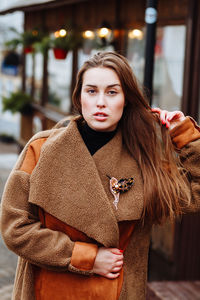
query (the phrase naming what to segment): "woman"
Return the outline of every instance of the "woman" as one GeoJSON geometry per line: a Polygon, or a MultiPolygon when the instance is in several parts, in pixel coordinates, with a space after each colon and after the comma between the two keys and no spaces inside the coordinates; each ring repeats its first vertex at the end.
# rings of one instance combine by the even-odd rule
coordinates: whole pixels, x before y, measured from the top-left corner
{"type": "Polygon", "coordinates": [[[79,71],[73,97],[74,104],[81,116],[75,117],[65,128],[63,120],[53,129],[36,134],[27,144],[9,178],[3,195],[1,225],[2,235],[8,247],[20,256],[17,269],[13,296],[14,300],[60,300],[95,299],[122,300],[145,299],[145,291],[149,237],[152,224],[161,223],[167,218],[173,218],[187,211],[194,211],[199,208],[200,172],[198,166],[200,162],[200,130],[195,121],[179,112],[169,112],[158,109],[151,110],[138,87],[134,76],[125,58],[118,54],[109,52],[95,54],[79,71]]]}

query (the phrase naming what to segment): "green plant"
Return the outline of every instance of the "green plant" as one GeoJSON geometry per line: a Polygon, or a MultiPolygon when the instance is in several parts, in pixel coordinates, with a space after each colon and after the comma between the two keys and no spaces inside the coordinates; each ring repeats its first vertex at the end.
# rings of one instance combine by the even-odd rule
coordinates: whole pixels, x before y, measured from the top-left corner
{"type": "Polygon", "coordinates": [[[34,44],[34,48],[35,50],[44,54],[48,53],[47,52],[51,47],[51,40],[50,36],[46,36],[48,35],[45,36],[39,41],[35,43],[34,44]]]}
{"type": "Polygon", "coordinates": [[[68,37],[68,36],[66,37],[58,37],[52,38],[51,43],[52,48],[56,48],[65,50],[67,51],[71,49],[70,45],[70,41],[68,37]]]}
{"type": "Polygon", "coordinates": [[[24,48],[35,45],[33,44],[42,40],[43,34],[37,30],[36,29],[32,30],[24,31],[23,33],[19,33],[15,28],[10,28],[11,31],[16,34],[16,37],[10,40],[5,42],[5,45],[10,49],[17,49],[15,48],[19,45],[22,45],[24,48]]]}
{"type": "Polygon", "coordinates": [[[29,114],[33,111],[32,110],[31,106],[32,98],[31,96],[21,91],[19,91],[11,93],[9,97],[3,97],[2,102],[3,107],[3,111],[7,111],[8,110],[12,112],[13,113],[19,112],[25,114],[29,114]]]}
{"type": "Polygon", "coordinates": [[[48,98],[48,103],[53,104],[51,105],[59,106],[61,102],[61,99],[59,98],[55,92],[51,91],[49,91],[48,98]]]}
{"type": "Polygon", "coordinates": [[[76,48],[78,48],[82,46],[83,39],[81,34],[79,32],[71,30],[72,31],[67,32],[66,36],[60,36],[51,38],[51,47],[54,48],[62,49],[67,51],[72,50],[76,48]]]}

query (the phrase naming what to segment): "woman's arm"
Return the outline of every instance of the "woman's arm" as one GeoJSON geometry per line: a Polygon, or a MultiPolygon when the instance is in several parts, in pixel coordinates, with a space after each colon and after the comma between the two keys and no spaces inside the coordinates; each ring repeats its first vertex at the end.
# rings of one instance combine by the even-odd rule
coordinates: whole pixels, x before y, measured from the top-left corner
{"type": "Polygon", "coordinates": [[[171,137],[174,144],[180,151],[179,153],[181,161],[185,169],[187,170],[189,177],[192,199],[191,205],[185,210],[188,212],[194,212],[200,210],[200,128],[197,124],[193,119],[189,117],[185,117],[183,113],[179,111],[171,112],[165,110],[163,111],[157,108],[151,111],[156,112],[159,114],[162,124],[169,128],[171,137]]]}
{"type": "Polygon", "coordinates": [[[200,211],[200,128],[192,118],[187,117],[186,119],[170,131],[171,136],[174,143],[176,147],[180,149],[180,159],[182,163],[184,168],[188,171],[188,178],[190,183],[191,195],[191,202],[190,206],[185,208],[185,212],[195,212],[200,211]]]}

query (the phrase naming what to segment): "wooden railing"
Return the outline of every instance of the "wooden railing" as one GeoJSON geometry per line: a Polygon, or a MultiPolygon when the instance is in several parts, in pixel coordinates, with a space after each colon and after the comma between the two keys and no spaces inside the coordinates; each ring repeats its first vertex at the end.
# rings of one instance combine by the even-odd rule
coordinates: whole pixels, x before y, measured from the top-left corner
{"type": "Polygon", "coordinates": [[[38,117],[41,123],[41,130],[45,130],[50,129],[58,122],[63,118],[66,117],[66,114],[63,114],[52,110],[52,109],[45,107],[40,106],[39,104],[33,103],[32,106],[32,113],[27,115],[21,114],[20,135],[20,137],[18,141],[20,148],[23,148],[28,141],[36,132],[34,128],[34,117],[38,117]]]}

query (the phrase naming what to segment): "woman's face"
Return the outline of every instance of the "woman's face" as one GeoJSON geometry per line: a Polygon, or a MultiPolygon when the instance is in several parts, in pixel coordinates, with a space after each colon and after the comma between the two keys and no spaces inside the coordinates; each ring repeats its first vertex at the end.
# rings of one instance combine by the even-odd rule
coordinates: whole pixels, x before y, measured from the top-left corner
{"type": "Polygon", "coordinates": [[[115,130],[120,119],[122,115],[125,102],[125,97],[121,85],[120,81],[116,73],[112,69],[101,67],[93,68],[86,71],[83,76],[83,80],[81,94],[81,102],[82,114],[85,120],[89,126],[93,129],[97,131],[111,131],[115,130]]]}

